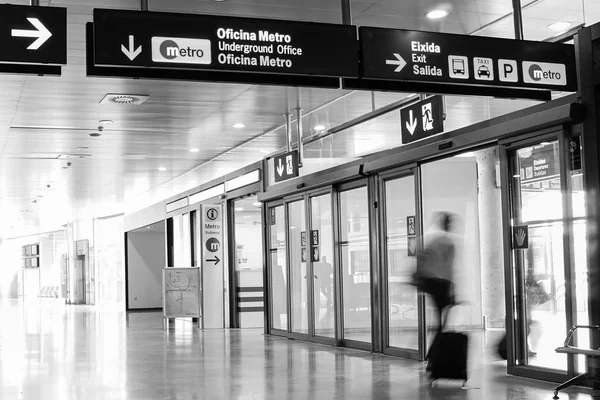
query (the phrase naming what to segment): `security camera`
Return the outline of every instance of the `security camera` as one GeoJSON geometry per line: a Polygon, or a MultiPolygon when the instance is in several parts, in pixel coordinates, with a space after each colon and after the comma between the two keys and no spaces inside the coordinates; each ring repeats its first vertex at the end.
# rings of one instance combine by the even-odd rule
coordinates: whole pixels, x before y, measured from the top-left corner
{"type": "Polygon", "coordinates": [[[101,132],[105,129],[104,128],[103,126],[98,126],[98,131],[101,132]]]}
{"type": "Polygon", "coordinates": [[[49,184],[47,184],[46,187],[49,188],[52,186],[49,184]]]}
{"type": "Polygon", "coordinates": [[[72,166],[72,163],[71,162],[67,162],[66,166],[67,164],[67,168],[68,167],[72,166]]]}

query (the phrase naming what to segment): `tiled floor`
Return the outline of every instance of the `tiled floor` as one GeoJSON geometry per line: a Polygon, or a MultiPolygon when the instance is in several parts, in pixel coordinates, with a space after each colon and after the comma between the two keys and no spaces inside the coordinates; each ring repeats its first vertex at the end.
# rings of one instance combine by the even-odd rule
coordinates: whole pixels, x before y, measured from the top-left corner
{"type": "MultiPolygon", "coordinates": [[[[432,388],[427,385],[422,363],[346,349],[341,349],[263,336],[261,330],[227,331],[220,330],[196,331],[185,321],[178,322],[174,331],[164,332],[160,313],[138,313],[126,315],[120,311],[83,306],[67,306],[54,302],[35,303],[5,302],[0,305],[0,399],[57,399],[61,400],[126,399],[146,400],[165,399],[454,399],[552,399],[552,384],[505,376],[505,362],[493,360],[486,350],[493,345],[486,343],[484,335],[473,336],[469,388],[432,388]]],[[[560,399],[592,399],[592,392],[576,388],[563,393],[560,399]]]]}

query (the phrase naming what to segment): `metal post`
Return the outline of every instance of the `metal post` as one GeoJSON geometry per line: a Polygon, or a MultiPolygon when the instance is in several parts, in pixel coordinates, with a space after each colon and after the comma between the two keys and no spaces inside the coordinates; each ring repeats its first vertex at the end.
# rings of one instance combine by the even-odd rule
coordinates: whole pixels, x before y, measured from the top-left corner
{"type": "MultiPolygon", "coordinates": [[[[582,124],[582,142],[583,174],[586,202],[586,230],[588,278],[588,307],[589,325],[600,325],[600,182],[600,144],[597,133],[600,129],[600,87],[594,82],[599,78],[596,74],[595,47],[600,41],[600,23],[581,30],[575,38],[579,92],[579,96],[587,111],[587,116],[582,124]]],[[[588,372],[592,375],[594,382],[594,388],[600,388],[600,360],[593,357],[588,357],[588,372]]],[[[590,338],[591,349],[600,347],[600,341],[597,336],[592,333],[590,338]]]]}
{"type": "Polygon", "coordinates": [[[344,25],[351,25],[352,23],[351,7],[350,0],[341,0],[342,23],[344,25]]]}
{"type": "Polygon", "coordinates": [[[33,6],[39,6],[40,4],[40,0],[30,0],[30,5],[33,6]]]}
{"type": "Polygon", "coordinates": [[[513,10],[513,18],[515,37],[516,40],[524,40],[523,25],[523,21],[521,1],[519,0],[512,0],[513,10]]]}
{"type": "Polygon", "coordinates": [[[149,11],[149,0],[141,0],[141,11],[149,11]]]}
{"type": "Polygon", "coordinates": [[[302,138],[303,134],[303,126],[302,122],[303,114],[303,109],[299,107],[295,109],[297,114],[297,131],[298,153],[298,166],[300,169],[303,165],[304,154],[302,138]]]}
{"type": "Polygon", "coordinates": [[[284,115],[286,119],[286,140],[287,152],[290,152],[292,149],[292,133],[291,118],[291,114],[289,113],[285,113],[284,115]]]}

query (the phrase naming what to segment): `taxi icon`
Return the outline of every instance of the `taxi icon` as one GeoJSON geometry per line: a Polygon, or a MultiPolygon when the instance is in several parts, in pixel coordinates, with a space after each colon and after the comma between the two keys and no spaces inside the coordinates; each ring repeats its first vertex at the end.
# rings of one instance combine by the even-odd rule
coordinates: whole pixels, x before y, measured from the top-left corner
{"type": "Polygon", "coordinates": [[[491,76],[490,71],[488,67],[484,65],[480,65],[477,71],[478,78],[479,77],[485,77],[490,78],[491,76]]]}

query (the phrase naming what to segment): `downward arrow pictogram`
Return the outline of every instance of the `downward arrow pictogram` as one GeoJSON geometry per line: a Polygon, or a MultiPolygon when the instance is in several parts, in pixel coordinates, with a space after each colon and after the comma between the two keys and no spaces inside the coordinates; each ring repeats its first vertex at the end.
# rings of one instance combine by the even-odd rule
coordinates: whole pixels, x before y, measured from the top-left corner
{"type": "Polygon", "coordinates": [[[411,109],[409,112],[409,121],[406,122],[406,127],[411,135],[414,134],[416,128],[418,123],[417,119],[414,119],[413,116],[413,112],[411,109]]]}
{"type": "Polygon", "coordinates": [[[135,49],[134,42],[134,37],[133,35],[129,35],[129,48],[127,48],[123,45],[121,45],[121,49],[124,54],[132,61],[142,52],[142,48],[141,44],[137,49],[135,49]]]}

